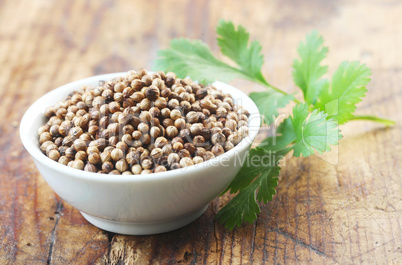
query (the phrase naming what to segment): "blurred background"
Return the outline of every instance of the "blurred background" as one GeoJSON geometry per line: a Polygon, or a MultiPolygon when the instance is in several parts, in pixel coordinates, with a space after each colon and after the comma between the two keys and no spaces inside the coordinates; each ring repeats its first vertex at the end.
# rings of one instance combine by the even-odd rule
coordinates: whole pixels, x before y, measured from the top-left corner
{"type": "MultiPolygon", "coordinates": [[[[401,157],[402,55],[402,0],[361,0],[357,1],[335,0],[229,0],[224,1],[200,0],[118,0],[81,1],[61,0],[0,0],[0,107],[0,148],[2,155],[0,162],[0,264],[110,264],[180,263],[227,264],[296,263],[335,264],[339,263],[396,264],[401,258],[401,194],[400,161],[401,157]],[[355,122],[341,128],[345,137],[340,144],[338,168],[327,164],[318,158],[289,160],[282,173],[278,193],[268,205],[264,206],[257,222],[230,232],[213,221],[217,210],[227,201],[227,197],[216,199],[204,215],[190,226],[168,234],[145,237],[120,236],[102,231],[87,223],[77,211],[59,199],[41,177],[29,156],[20,143],[18,132],[19,121],[30,104],[47,92],[69,82],[98,74],[125,71],[142,67],[150,70],[158,50],[168,48],[170,39],[181,37],[200,39],[208,44],[216,55],[221,58],[216,41],[215,27],[220,19],[230,20],[245,27],[250,33],[251,39],[261,41],[265,63],[262,71],[268,82],[288,92],[296,91],[291,75],[291,66],[297,55],[297,46],[307,33],[316,29],[322,34],[330,51],[326,62],[332,74],[342,60],[360,60],[369,66],[373,73],[366,98],[358,105],[357,115],[372,114],[398,121],[397,126],[392,129],[368,122],[355,122]]],[[[232,83],[245,92],[263,90],[259,85],[237,80],[232,83]]]]}
{"type": "Polygon", "coordinates": [[[7,81],[7,86],[23,87],[28,86],[35,91],[31,95],[34,99],[44,92],[67,82],[97,74],[124,71],[141,67],[150,69],[159,49],[167,48],[171,39],[181,37],[200,39],[209,44],[215,53],[219,54],[216,40],[215,27],[220,19],[231,20],[236,24],[241,24],[249,30],[252,38],[262,43],[265,60],[263,72],[271,83],[292,91],[291,64],[296,55],[297,45],[311,29],[317,29],[324,36],[326,43],[330,48],[329,59],[331,71],[343,60],[362,60],[375,70],[387,67],[401,67],[402,45],[400,23],[396,23],[402,11],[399,1],[384,0],[354,1],[324,1],[320,0],[302,1],[298,0],[272,1],[257,0],[247,4],[243,1],[184,1],[180,0],[120,1],[103,0],[97,1],[63,1],[36,0],[34,1],[0,1],[0,59],[3,66],[1,70],[2,90],[7,81]]]}

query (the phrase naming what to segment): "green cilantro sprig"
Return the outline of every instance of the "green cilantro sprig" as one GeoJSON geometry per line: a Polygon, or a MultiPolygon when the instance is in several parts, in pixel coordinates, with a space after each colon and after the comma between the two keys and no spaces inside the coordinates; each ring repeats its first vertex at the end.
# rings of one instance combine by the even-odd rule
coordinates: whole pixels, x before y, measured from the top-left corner
{"type": "Polygon", "coordinates": [[[356,104],[361,101],[367,91],[366,86],[370,80],[371,72],[367,66],[356,61],[350,62],[342,62],[330,80],[324,77],[328,71],[328,67],[321,65],[328,52],[328,48],[324,46],[324,41],[317,31],[312,31],[298,47],[299,58],[293,62],[293,81],[302,91],[304,102],[300,102],[292,95],[268,83],[262,74],[261,68],[264,62],[261,44],[257,41],[250,42],[248,33],[244,27],[240,26],[236,28],[231,21],[220,21],[217,27],[218,42],[221,52],[235,63],[235,67],[221,61],[214,56],[208,46],[199,40],[175,39],[171,41],[169,49],[159,51],[154,66],[155,70],[173,71],[181,78],[189,77],[204,83],[210,83],[217,80],[228,82],[236,78],[245,79],[258,83],[267,87],[267,91],[250,93],[250,97],[256,104],[261,114],[265,117],[264,122],[269,125],[273,122],[278,115],[277,109],[284,107],[292,101],[296,103],[293,108],[292,115],[284,120],[276,129],[276,134],[263,140],[258,147],[250,150],[243,166],[224,192],[237,193],[217,214],[217,219],[229,229],[239,226],[245,221],[252,223],[261,211],[258,202],[266,203],[271,200],[276,191],[280,169],[279,163],[284,156],[293,150],[293,156],[308,157],[316,152],[323,153],[331,150],[331,145],[337,145],[342,136],[337,126],[352,120],[367,120],[381,123],[387,126],[395,125],[393,121],[372,116],[357,116],[353,114],[356,108],[356,104]],[[256,165],[253,161],[259,161],[256,165]]]}

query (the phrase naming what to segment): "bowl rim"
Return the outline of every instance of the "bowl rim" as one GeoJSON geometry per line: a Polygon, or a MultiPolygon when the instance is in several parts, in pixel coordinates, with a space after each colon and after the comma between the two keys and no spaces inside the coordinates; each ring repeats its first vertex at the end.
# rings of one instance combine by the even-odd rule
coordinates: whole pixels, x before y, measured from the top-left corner
{"type": "Polygon", "coordinates": [[[258,118],[249,119],[249,129],[251,124],[253,129],[249,131],[249,135],[246,137],[237,145],[232,149],[219,156],[204,162],[181,169],[143,175],[116,175],[102,174],[75,169],[61,164],[49,158],[41,152],[37,138],[37,131],[31,132],[29,130],[33,122],[38,115],[43,115],[46,107],[56,104],[57,102],[48,103],[52,97],[59,97],[62,93],[66,97],[68,93],[92,82],[102,80],[109,80],[116,77],[125,76],[128,72],[115,72],[117,73],[102,74],[89,77],[65,84],[56,88],[45,94],[35,101],[25,112],[21,120],[19,128],[21,141],[26,149],[34,159],[58,172],[73,178],[78,178],[88,180],[93,180],[107,182],[132,182],[155,181],[182,176],[187,176],[200,171],[205,168],[217,163],[225,157],[233,158],[233,156],[247,148],[251,145],[259,131],[261,124],[261,120],[259,110],[253,101],[242,91],[226,83],[217,81],[212,84],[219,90],[225,90],[224,92],[241,99],[247,101],[248,107],[244,107],[250,112],[250,115],[258,115],[258,118]],[[33,138],[32,133],[35,133],[33,138]]]}

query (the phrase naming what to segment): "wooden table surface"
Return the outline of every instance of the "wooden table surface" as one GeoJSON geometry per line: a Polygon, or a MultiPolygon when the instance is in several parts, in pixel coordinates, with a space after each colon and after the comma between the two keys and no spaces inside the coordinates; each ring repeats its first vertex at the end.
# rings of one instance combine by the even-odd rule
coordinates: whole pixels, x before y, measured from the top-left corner
{"type": "MultiPolygon", "coordinates": [[[[94,1],[2,0],[0,4],[0,151],[0,264],[264,264],[402,264],[402,202],[401,173],[402,143],[401,139],[402,119],[402,0],[323,1],[243,1],[155,1],[110,0],[94,1]],[[230,19],[245,26],[251,33],[252,38],[261,41],[265,58],[263,72],[271,83],[289,92],[295,91],[291,76],[291,64],[296,55],[296,48],[307,32],[317,29],[323,34],[330,51],[327,61],[332,72],[342,60],[360,60],[372,67],[373,75],[366,98],[359,105],[358,114],[374,114],[398,121],[396,127],[388,128],[366,122],[354,122],[341,127],[344,135],[339,147],[324,158],[316,157],[287,159],[285,168],[281,171],[278,193],[270,203],[262,206],[262,211],[255,223],[230,231],[215,222],[214,215],[229,197],[215,199],[203,216],[188,226],[173,232],[150,236],[126,236],[105,232],[89,224],[75,209],[55,195],[36,169],[32,160],[20,142],[18,131],[19,122],[26,109],[43,94],[63,84],[96,74],[124,71],[141,67],[150,68],[158,50],[167,47],[170,39],[177,37],[198,38],[208,43],[217,54],[215,27],[220,18],[230,19]]],[[[246,92],[261,90],[260,86],[237,80],[233,84],[246,92]]]]}

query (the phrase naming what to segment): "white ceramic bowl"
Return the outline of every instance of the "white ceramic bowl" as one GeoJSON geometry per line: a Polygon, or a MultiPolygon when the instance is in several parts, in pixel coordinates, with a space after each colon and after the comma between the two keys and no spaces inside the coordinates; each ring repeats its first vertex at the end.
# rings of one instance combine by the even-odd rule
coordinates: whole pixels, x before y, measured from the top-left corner
{"type": "Polygon", "coordinates": [[[244,139],[233,149],[218,157],[202,163],[182,169],[146,175],[112,175],[92,173],[67,167],[48,158],[40,151],[37,132],[39,127],[45,123],[44,112],[47,107],[65,99],[68,94],[84,85],[91,86],[97,86],[99,80],[108,80],[118,76],[123,76],[127,73],[114,73],[90,77],[64,85],[46,94],[36,101],[26,112],[22,119],[20,126],[20,136],[23,144],[32,157],[41,174],[54,191],[64,200],[79,210],[88,221],[99,228],[117,233],[137,235],[161,233],[177,229],[190,223],[202,215],[207,208],[210,201],[220,194],[230,183],[241,167],[244,158],[258,132],[260,125],[260,117],[257,107],[249,97],[239,90],[227,84],[219,82],[214,84],[217,88],[232,95],[235,102],[241,105],[250,112],[249,125],[250,132],[248,137],[244,139]]]}

